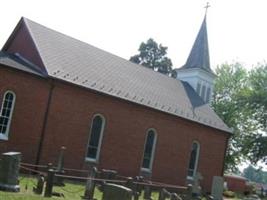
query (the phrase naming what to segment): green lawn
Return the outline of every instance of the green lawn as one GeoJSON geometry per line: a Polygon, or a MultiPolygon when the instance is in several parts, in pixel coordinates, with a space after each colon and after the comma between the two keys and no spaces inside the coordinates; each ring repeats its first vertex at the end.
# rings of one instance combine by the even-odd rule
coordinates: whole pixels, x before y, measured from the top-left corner
{"type": "MultiPolygon", "coordinates": [[[[64,197],[64,198],[60,197],[56,197],[54,196],[51,198],[44,198],[43,196],[37,195],[32,192],[33,188],[36,184],[36,179],[34,178],[21,177],[20,180],[20,192],[16,193],[12,192],[6,192],[0,191],[0,199],[9,200],[37,200],[46,199],[57,200],[61,199],[68,200],[81,200],[81,196],[83,196],[85,187],[85,184],[81,183],[77,183],[68,181],[65,181],[65,186],[63,187],[56,187],[58,186],[53,187],[53,192],[63,193],[64,197]]],[[[96,189],[95,192],[95,196],[94,196],[97,200],[101,200],[102,198],[102,193],[96,189]]],[[[153,199],[158,199],[158,193],[153,193],[153,199]]],[[[140,196],[140,200],[143,200],[142,196],[141,198],[140,196]]]]}
{"type": "MultiPolygon", "coordinates": [[[[53,191],[58,193],[62,193],[65,197],[58,197],[54,196],[51,198],[44,198],[43,196],[34,194],[32,191],[37,182],[35,178],[23,177],[24,176],[20,177],[20,192],[16,193],[10,192],[6,192],[0,191],[0,200],[40,200],[45,199],[58,200],[62,199],[63,200],[81,200],[81,196],[83,196],[85,187],[85,183],[80,183],[68,181],[65,181],[65,186],[63,187],[59,187],[57,186],[53,187],[53,191]]],[[[97,200],[101,200],[102,198],[102,194],[97,188],[95,191],[95,196],[94,196],[97,200]]],[[[158,198],[158,192],[154,192],[152,195],[152,199],[157,200],[158,198]]],[[[239,200],[243,198],[239,196],[235,198],[230,199],[233,200],[239,200]]],[[[143,200],[143,195],[141,195],[139,199],[143,200]]],[[[264,200],[267,200],[267,198],[264,198],[264,200]]]]}

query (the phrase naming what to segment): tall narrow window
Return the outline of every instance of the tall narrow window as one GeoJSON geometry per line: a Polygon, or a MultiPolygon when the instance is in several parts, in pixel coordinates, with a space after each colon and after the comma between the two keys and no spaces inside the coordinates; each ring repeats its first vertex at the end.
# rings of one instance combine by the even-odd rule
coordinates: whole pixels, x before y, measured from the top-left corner
{"type": "Polygon", "coordinates": [[[193,142],[191,150],[190,159],[188,171],[188,177],[191,178],[195,175],[197,168],[198,161],[199,157],[199,143],[197,142],[193,142]]]}
{"type": "Polygon", "coordinates": [[[8,139],[9,128],[11,123],[12,115],[13,110],[15,102],[15,94],[11,91],[6,91],[4,95],[3,101],[2,103],[2,107],[0,115],[0,139],[8,139]]]}
{"type": "Polygon", "coordinates": [[[202,87],[201,96],[203,100],[204,102],[205,100],[206,86],[204,84],[202,87]]]}
{"type": "Polygon", "coordinates": [[[96,115],[93,119],[90,132],[90,137],[89,139],[87,153],[86,160],[95,161],[97,161],[99,157],[101,145],[105,121],[103,117],[99,115],[96,115]]]}
{"type": "Polygon", "coordinates": [[[201,84],[199,83],[197,83],[197,89],[196,90],[199,95],[200,95],[201,84]]]}
{"type": "Polygon", "coordinates": [[[211,90],[209,87],[207,90],[206,99],[207,104],[210,100],[210,96],[211,90]]]}
{"type": "Polygon", "coordinates": [[[149,130],[147,134],[144,150],[143,161],[142,166],[142,170],[146,170],[150,171],[152,170],[152,166],[153,162],[155,149],[156,143],[156,134],[154,130],[149,130]]]}

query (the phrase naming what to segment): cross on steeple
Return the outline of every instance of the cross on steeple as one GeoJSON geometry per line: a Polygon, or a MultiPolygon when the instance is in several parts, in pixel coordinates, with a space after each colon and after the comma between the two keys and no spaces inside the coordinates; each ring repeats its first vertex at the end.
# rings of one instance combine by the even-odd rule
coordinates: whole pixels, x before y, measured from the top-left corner
{"type": "Polygon", "coordinates": [[[207,13],[207,11],[210,6],[210,5],[208,1],[205,7],[203,8],[207,9],[205,11],[205,16],[207,13]]]}

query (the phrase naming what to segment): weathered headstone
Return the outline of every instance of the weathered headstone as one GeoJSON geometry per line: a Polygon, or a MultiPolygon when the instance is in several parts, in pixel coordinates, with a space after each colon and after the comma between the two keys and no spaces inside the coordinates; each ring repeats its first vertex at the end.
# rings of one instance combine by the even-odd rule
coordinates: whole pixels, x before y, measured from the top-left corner
{"type": "Polygon", "coordinates": [[[116,179],[116,177],[118,173],[116,170],[102,169],[100,175],[101,178],[104,179],[110,179],[108,180],[116,179]]]}
{"type": "Polygon", "coordinates": [[[164,187],[163,189],[159,191],[159,196],[158,200],[165,200],[166,198],[170,198],[170,194],[164,187]]]}
{"type": "Polygon", "coordinates": [[[213,178],[212,185],[212,189],[211,193],[214,198],[214,200],[222,200],[223,198],[224,181],[223,177],[218,176],[214,176],[213,178]]]}
{"type": "Polygon", "coordinates": [[[170,200],[182,200],[181,196],[180,198],[176,193],[171,193],[170,196],[170,200]]]}
{"type": "Polygon", "coordinates": [[[144,200],[152,200],[151,195],[152,191],[150,183],[151,184],[153,183],[151,181],[147,181],[145,186],[144,187],[144,200]]]}
{"type": "Polygon", "coordinates": [[[195,176],[193,178],[192,187],[192,191],[193,195],[197,196],[201,194],[201,190],[200,181],[203,180],[203,177],[200,172],[197,172],[195,176]]]}
{"type": "Polygon", "coordinates": [[[92,179],[95,178],[97,174],[97,169],[96,167],[92,167],[90,171],[89,170],[88,178],[86,184],[85,192],[83,198],[83,199],[90,200],[94,200],[94,196],[95,184],[95,180],[92,179]]]}
{"type": "Polygon", "coordinates": [[[138,182],[144,179],[142,178],[144,177],[139,176],[141,177],[138,176],[134,178],[128,177],[126,184],[126,187],[130,188],[132,190],[132,194],[134,198],[134,200],[138,200],[141,193],[142,188],[141,188],[142,186],[136,183],[138,182]]]}
{"type": "Polygon", "coordinates": [[[103,196],[102,200],[131,200],[132,198],[132,190],[126,187],[119,185],[113,184],[109,184],[109,183],[104,186],[104,189],[103,196]]]}
{"type": "MultiPolygon", "coordinates": [[[[56,173],[61,175],[65,173],[63,167],[64,169],[64,156],[66,148],[63,145],[60,150],[60,151],[59,155],[56,169],[56,173]]],[[[61,177],[55,176],[54,179],[54,184],[58,186],[64,186],[63,180],[64,181],[63,177],[61,177]]]]}
{"type": "Polygon", "coordinates": [[[192,200],[193,195],[192,194],[192,185],[190,184],[187,185],[187,190],[185,199],[188,200],[192,200]]]}
{"type": "Polygon", "coordinates": [[[19,170],[21,158],[21,153],[19,152],[8,152],[2,154],[2,159],[0,165],[0,190],[10,191],[17,192],[20,190],[18,178],[19,176],[19,170]]]}
{"type": "Polygon", "coordinates": [[[55,171],[52,167],[52,163],[49,163],[48,166],[47,176],[46,183],[45,191],[44,196],[46,197],[50,197],[52,196],[53,188],[53,183],[54,179],[55,171]]]}
{"type": "Polygon", "coordinates": [[[42,194],[45,180],[43,175],[39,175],[37,181],[37,186],[33,188],[34,193],[39,194],[39,195],[42,194]]]}

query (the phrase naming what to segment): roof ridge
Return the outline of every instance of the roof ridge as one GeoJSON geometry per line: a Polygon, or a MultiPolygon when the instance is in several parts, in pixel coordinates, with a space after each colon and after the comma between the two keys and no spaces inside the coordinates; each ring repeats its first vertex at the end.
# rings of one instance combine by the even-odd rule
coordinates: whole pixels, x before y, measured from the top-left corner
{"type": "MultiPolygon", "coordinates": [[[[157,76],[161,75],[167,78],[173,79],[175,79],[171,77],[162,73],[158,73],[158,72],[151,69],[142,65],[131,62],[131,61],[112,53],[108,52],[108,51],[95,46],[84,41],[78,39],[66,34],[61,32],[48,27],[32,20],[28,18],[24,17],[21,17],[25,20],[31,23],[37,24],[37,25],[49,30],[52,31],[69,38],[70,39],[77,41],[85,45],[87,45],[97,49],[108,54],[113,56],[126,62],[132,64],[130,65],[135,65],[135,67],[139,67],[145,70],[149,70],[156,74],[157,76]]],[[[30,32],[30,28],[28,25],[29,30],[30,32]]],[[[27,24],[29,25],[28,22],[27,24]]],[[[31,35],[32,37],[32,34],[31,35]]]]}

